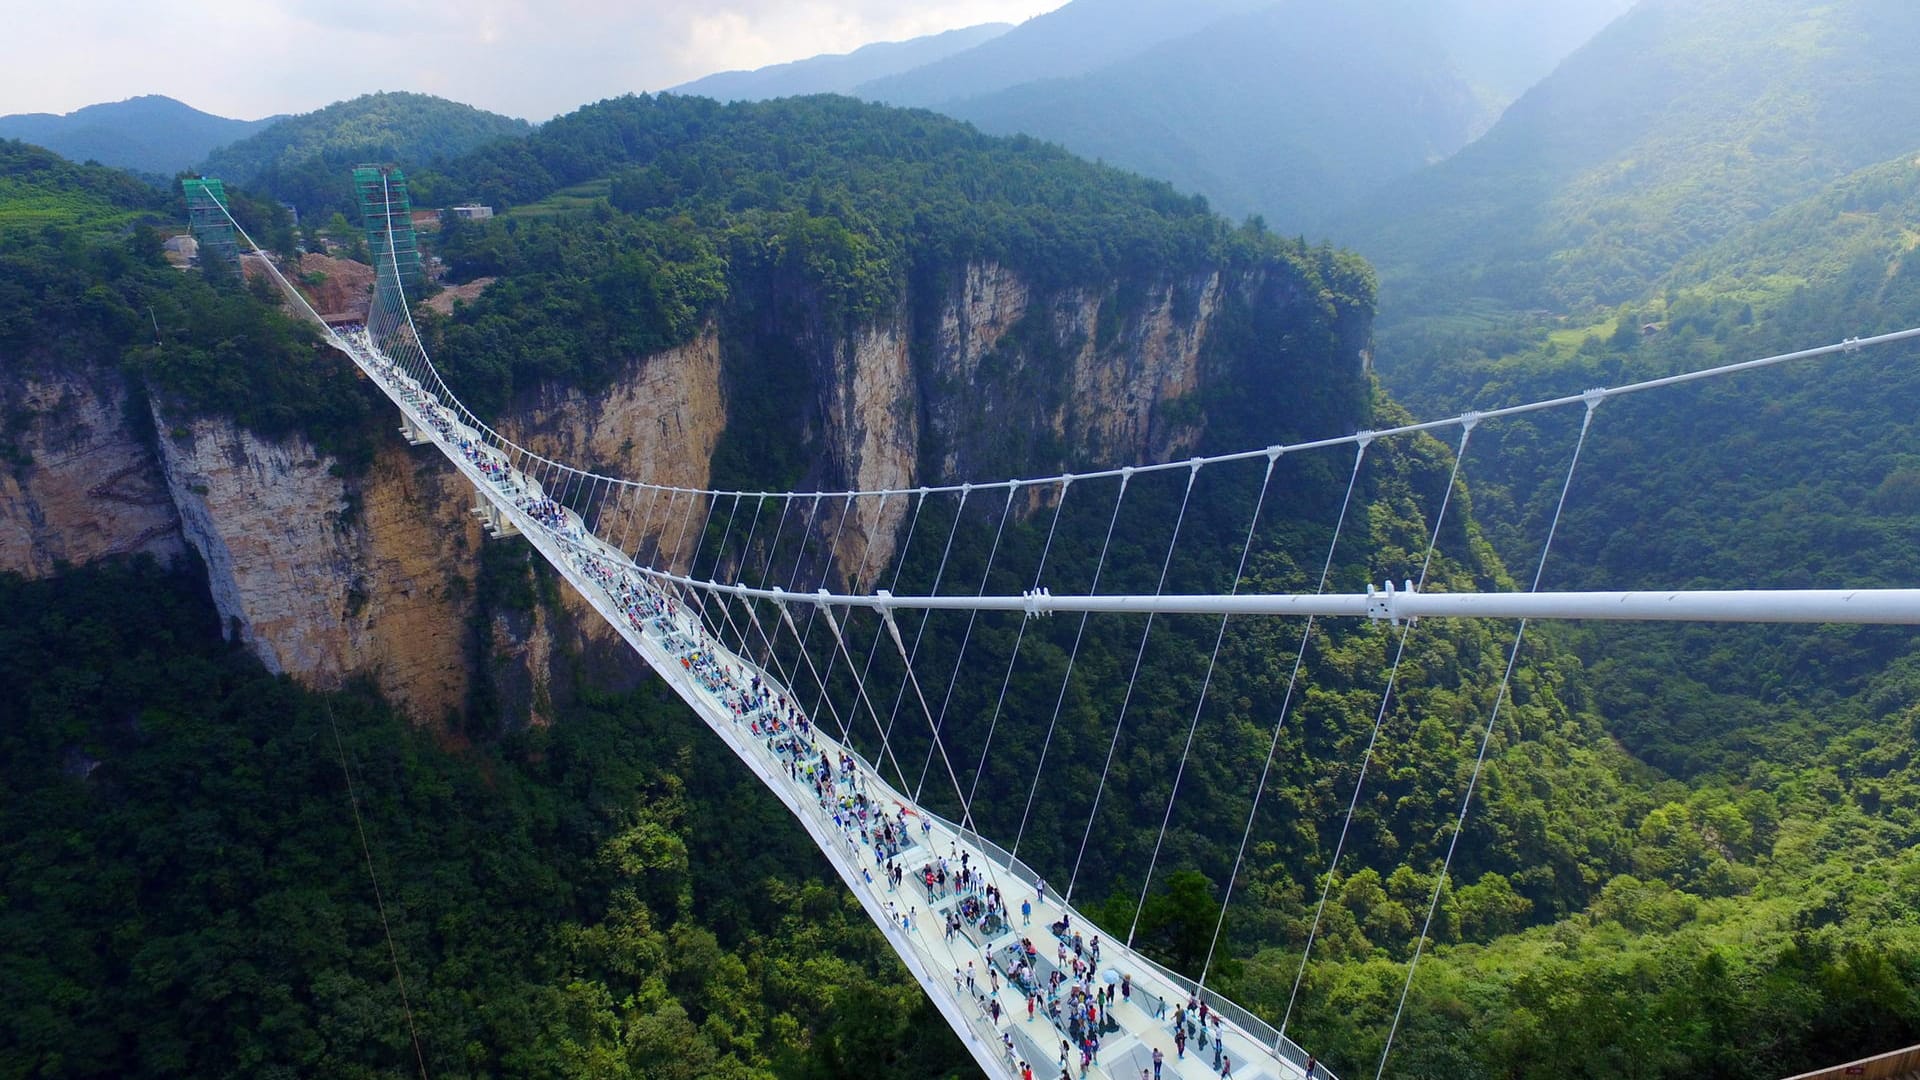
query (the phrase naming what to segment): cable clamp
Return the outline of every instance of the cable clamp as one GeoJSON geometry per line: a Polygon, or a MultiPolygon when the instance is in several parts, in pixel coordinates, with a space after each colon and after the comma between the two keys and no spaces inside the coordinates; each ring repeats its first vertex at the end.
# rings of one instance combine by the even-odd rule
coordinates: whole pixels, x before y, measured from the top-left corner
{"type": "Polygon", "coordinates": [[[1582,392],[1581,397],[1590,413],[1604,400],[1609,396],[1611,391],[1604,387],[1593,387],[1582,392]]]}
{"type": "Polygon", "coordinates": [[[1476,410],[1469,410],[1459,415],[1458,420],[1464,432],[1470,432],[1477,426],[1484,414],[1476,410]]]}
{"type": "Polygon", "coordinates": [[[1023,593],[1024,609],[1027,618],[1031,619],[1051,614],[1051,591],[1041,586],[1023,593]]]}
{"type": "Polygon", "coordinates": [[[831,604],[831,595],[826,588],[820,588],[816,594],[817,598],[816,602],[818,610],[824,614],[830,628],[838,644],[844,649],[844,644],[839,623],[833,612],[831,604]]]}
{"type": "Polygon", "coordinates": [[[1377,588],[1369,583],[1367,591],[1367,616],[1376,621],[1385,620],[1396,626],[1403,621],[1398,611],[1398,598],[1403,595],[1413,594],[1415,590],[1410,580],[1404,581],[1401,589],[1397,591],[1391,580],[1386,580],[1381,588],[1377,588]]]}
{"type": "Polygon", "coordinates": [[[1354,437],[1357,447],[1361,450],[1366,449],[1376,437],[1376,433],[1370,429],[1364,429],[1359,431],[1355,432],[1354,437]]]}
{"type": "Polygon", "coordinates": [[[1861,346],[1859,337],[1849,337],[1841,343],[1842,350],[1849,353],[1858,351],[1861,346]]]}
{"type": "Polygon", "coordinates": [[[877,594],[889,602],[879,608],[881,617],[898,651],[905,658],[907,653],[902,636],[897,623],[891,602],[892,594],[884,589],[877,594]]]}

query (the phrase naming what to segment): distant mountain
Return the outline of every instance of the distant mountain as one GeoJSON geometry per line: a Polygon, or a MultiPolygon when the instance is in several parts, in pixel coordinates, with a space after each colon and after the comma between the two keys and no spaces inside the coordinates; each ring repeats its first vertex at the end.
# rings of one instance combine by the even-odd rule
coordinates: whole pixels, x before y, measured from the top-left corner
{"type": "Polygon", "coordinates": [[[910,71],[865,83],[856,88],[858,96],[891,104],[929,106],[990,93],[1033,80],[1078,75],[1190,33],[1225,16],[1254,10],[1273,0],[1188,0],[1179,4],[1163,0],[1073,0],[1061,8],[1033,18],[983,44],[910,71]]]}
{"type": "Polygon", "coordinates": [[[272,127],[281,117],[247,121],[215,116],[163,95],[146,95],[119,102],[90,105],[63,115],[36,113],[0,116],[0,138],[14,138],[49,149],[75,162],[91,161],[142,172],[169,175],[192,166],[217,148],[272,127]]]}
{"type": "Polygon", "coordinates": [[[1295,0],[1214,22],[1201,30],[1077,77],[1039,80],[939,108],[994,133],[1027,133],[1205,195],[1230,218],[1258,213],[1284,232],[1316,229],[1326,214],[1365,192],[1446,156],[1465,144],[1482,125],[1483,106],[1433,43],[1426,19],[1409,17],[1399,0],[1363,0],[1335,5],[1310,0],[1295,0]]]}
{"type": "Polygon", "coordinates": [[[1920,146],[1920,83],[1912,79],[1909,43],[1920,30],[1920,8],[1903,0],[1852,0],[1812,6],[1793,0],[1643,0],[1509,108],[1495,128],[1449,160],[1396,183],[1338,222],[1333,234],[1368,255],[1382,271],[1384,321],[1476,303],[1503,309],[1571,310],[1628,301],[1683,258],[1854,170],[1920,146]]]}
{"type": "Polygon", "coordinates": [[[1436,16],[1426,20],[1435,37],[1466,78],[1490,102],[1503,108],[1548,74],[1561,61],[1634,4],[1634,0],[1409,0],[1417,11],[1436,16]]]}
{"type": "Polygon", "coordinates": [[[214,152],[200,165],[200,172],[264,191],[291,203],[307,218],[352,208],[350,168],[361,161],[395,162],[413,173],[436,161],[449,159],[499,139],[521,137],[533,130],[530,123],[424,94],[390,92],[366,95],[287,119],[259,134],[214,152]]]}
{"type": "Polygon", "coordinates": [[[998,37],[1014,27],[1009,23],[987,23],[903,41],[870,44],[847,54],[829,54],[752,70],[720,72],[669,89],[669,93],[710,97],[721,101],[756,100],[821,93],[848,93],[862,83],[905,72],[935,62],[998,37]]]}
{"type": "Polygon", "coordinates": [[[533,129],[527,121],[503,116],[438,97],[416,93],[388,92],[365,95],[289,118],[256,135],[212,153],[204,161],[204,172],[244,184],[273,169],[285,170],[320,155],[361,154],[368,157],[424,163],[436,158],[451,158],[497,138],[525,135],[533,129]]]}

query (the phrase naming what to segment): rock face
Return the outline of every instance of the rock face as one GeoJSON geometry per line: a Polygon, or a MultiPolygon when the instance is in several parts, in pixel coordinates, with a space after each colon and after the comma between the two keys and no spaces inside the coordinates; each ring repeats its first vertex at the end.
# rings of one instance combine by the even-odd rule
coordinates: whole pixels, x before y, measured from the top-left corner
{"type": "Polygon", "coordinates": [[[351,317],[358,321],[364,321],[368,312],[375,273],[372,267],[356,261],[336,258],[316,252],[303,254],[299,264],[299,274],[310,303],[323,316],[351,317]]]}
{"type": "MultiPolygon", "coordinates": [[[[539,722],[583,671],[598,686],[640,678],[639,662],[578,598],[562,588],[559,601],[500,603],[486,578],[503,561],[526,573],[525,544],[483,539],[464,480],[434,451],[386,439],[367,470],[348,478],[302,437],[266,440],[222,418],[176,416],[164,401],[131,407],[118,379],[69,372],[0,381],[14,466],[0,477],[0,568],[44,576],[57,565],[134,551],[199,553],[221,616],[269,668],[323,687],[364,675],[425,722],[456,714],[482,690],[511,722],[539,722]]],[[[775,362],[804,365],[807,399],[777,404],[800,414],[807,486],[900,491],[900,495],[808,507],[821,541],[835,540],[842,585],[865,564],[864,589],[888,562],[914,487],[1091,462],[1137,461],[1185,454],[1203,434],[1202,410],[1180,405],[1220,374],[1208,348],[1224,309],[1282,305],[1258,271],[1112,283],[1109,287],[1041,290],[1000,264],[977,262],[938,283],[913,284],[893,309],[856,327],[834,327],[815,314],[755,331],[785,341],[775,357],[725,329],[727,313],[684,346],[627,361],[604,389],[544,385],[527,392],[498,423],[502,431],[548,457],[669,488],[707,488],[739,394],[775,362]]],[[[624,545],[684,571],[711,508],[706,497],[636,487],[600,491],[597,516],[624,545]]],[[[1338,330],[1339,340],[1363,339],[1365,326],[1338,330]]],[[[1363,357],[1356,344],[1349,358],[1357,381],[1363,357]]]]}
{"type": "Polygon", "coordinates": [[[4,445],[11,448],[11,462],[0,463],[0,569],[37,577],[51,575],[58,563],[83,564],[102,557],[147,552],[166,559],[184,552],[177,513],[143,438],[128,425],[128,390],[117,376],[74,371],[54,371],[0,378],[0,398],[7,419],[4,445]]]}
{"type": "MultiPolygon", "coordinates": [[[[721,357],[717,331],[711,325],[690,343],[630,363],[610,387],[592,396],[571,386],[544,385],[499,425],[502,433],[550,458],[608,475],[664,486],[696,489],[709,487],[711,457],[727,421],[721,391],[721,357]]],[[[609,493],[601,516],[621,518],[625,547],[665,553],[676,566],[685,569],[686,534],[697,527],[708,507],[705,497],[662,495],[638,489],[609,493]]]]}
{"type": "Polygon", "coordinates": [[[290,673],[318,686],[333,687],[352,674],[370,674],[394,700],[430,717],[461,705],[467,689],[466,587],[453,584],[479,537],[478,527],[460,514],[461,502],[451,473],[411,459],[404,448],[384,448],[367,474],[348,484],[302,437],[268,442],[224,419],[201,419],[173,425],[160,415],[159,462],[188,540],[204,560],[215,605],[230,628],[275,672],[290,673]]]}

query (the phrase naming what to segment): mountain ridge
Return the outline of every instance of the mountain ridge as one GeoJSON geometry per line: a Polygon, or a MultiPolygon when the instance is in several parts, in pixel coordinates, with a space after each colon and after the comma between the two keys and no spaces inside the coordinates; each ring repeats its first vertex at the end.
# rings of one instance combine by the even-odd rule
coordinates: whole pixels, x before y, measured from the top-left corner
{"type": "Polygon", "coordinates": [[[1444,161],[1396,182],[1334,222],[1334,236],[1363,250],[1379,268],[1394,318],[1487,301],[1515,310],[1575,311],[1627,301],[1679,259],[1839,177],[1920,144],[1920,92],[1902,77],[1907,62],[1897,43],[1920,31],[1920,9],[1886,0],[1855,0],[1808,10],[1788,0],[1646,0],[1571,55],[1555,72],[1516,101],[1487,134],[1444,161]]]}
{"type": "Polygon", "coordinates": [[[871,43],[847,53],[822,55],[753,69],[718,72],[666,89],[665,93],[705,96],[723,101],[753,100],[818,93],[849,93],[862,83],[907,71],[974,47],[1014,29],[1012,23],[984,23],[901,41],[871,43]]]}
{"type": "Polygon", "coordinates": [[[93,161],[142,173],[168,175],[191,166],[219,148],[272,127],[285,117],[272,116],[256,120],[238,120],[207,113],[165,95],[147,94],[118,101],[87,105],[65,114],[29,113],[0,116],[0,138],[15,138],[44,147],[76,162],[93,161]]]}
{"type": "Polygon", "coordinates": [[[1199,192],[1231,218],[1259,214],[1281,232],[1312,232],[1324,217],[1353,198],[1460,148],[1482,124],[1482,105],[1450,65],[1432,51],[1424,24],[1394,19],[1397,3],[1375,1],[1337,5],[1285,1],[1221,18],[1195,31],[1077,76],[1024,83],[993,94],[945,103],[939,109],[997,134],[1023,133],[1054,141],[1074,151],[1199,192]]]}

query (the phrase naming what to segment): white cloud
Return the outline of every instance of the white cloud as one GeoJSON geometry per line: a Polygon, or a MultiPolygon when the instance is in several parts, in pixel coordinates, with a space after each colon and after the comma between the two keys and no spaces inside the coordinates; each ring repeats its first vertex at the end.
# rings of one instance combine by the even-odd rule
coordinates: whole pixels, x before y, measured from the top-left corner
{"type": "Polygon", "coordinates": [[[421,90],[518,116],[542,119],[601,98],[664,88],[716,71],[754,67],[990,21],[1018,21],[1058,6],[1061,0],[940,0],[904,5],[895,0],[465,0],[250,0],[160,5],[146,0],[66,0],[59,4],[28,4],[9,14],[0,43],[0,114],[33,111],[63,112],[92,103],[157,92],[222,115],[245,117],[306,110],[375,90],[421,90]]]}

